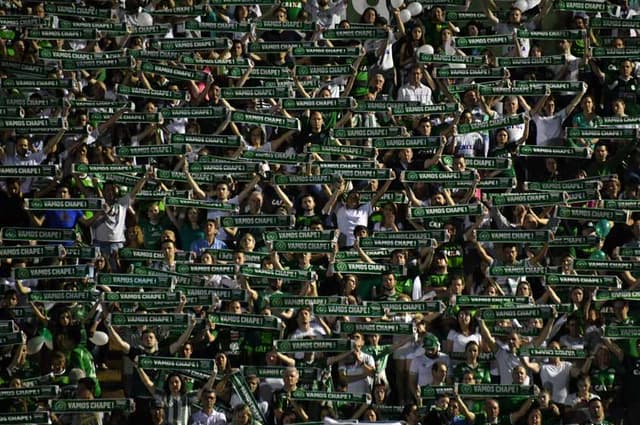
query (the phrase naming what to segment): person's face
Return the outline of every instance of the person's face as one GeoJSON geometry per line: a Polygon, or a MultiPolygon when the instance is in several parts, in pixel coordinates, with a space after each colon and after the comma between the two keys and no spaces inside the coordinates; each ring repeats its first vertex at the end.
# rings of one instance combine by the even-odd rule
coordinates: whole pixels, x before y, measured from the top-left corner
{"type": "Polygon", "coordinates": [[[516,113],[518,106],[517,100],[513,99],[506,99],[503,106],[504,108],[505,114],[512,114],[516,113]]]}
{"type": "Polygon", "coordinates": [[[236,301],[234,301],[229,304],[229,312],[233,313],[234,314],[241,314],[242,312],[242,308],[240,302],[236,301]]]}
{"type": "Polygon", "coordinates": [[[419,27],[414,27],[411,32],[412,38],[414,40],[418,40],[422,38],[423,32],[421,28],[419,27]]]}
{"type": "Polygon", "coordinates": [[[460,295],[461,295],[464,289],[464,282],[460,279],[454,279],[453,281],[452,279],[450,286],[450,290],[451,294],[460,295]]]}
{"type": "Polygon", "coordinates": [[[364,416],[364,420],[370,422],[376,422],[377,420],[377,416],[374,410],[372,409],[367,409],[365,412],[364,416]]]}
{"type": "Polygon", "coordinates": [[[15,150],[19,157],[25,157],[27,154],[29,150],[29,143],[27,139],[23,138],[20,138],[16,143],[15,150]]]}
{"type": "Polygon", "coordinates": [[[509,341],[508,339],[509,346],[513,349],[519,349],[521,345],[521,340],[518,334],[512,332],[509,336],[509,341]]]}
{"type": "Polygon", "coordinates": [[[155,347],[157,343],[157,340],[154,332],[146,332],[142,337],[142,346],[147,349],[151,349],[155,347]]]}
{"type": "Polygon", "coordinates": [[[372,79],[372,83],[371,85],[374,89],[377,92],[382,90],[385,82],[384,76],[380,74],[375,74],[373,78],[372,79]]]}
{"type": "Polygon", "coordinates": [[[479,354],[479,347],[474,344],[470,344],[466,349],[467,358],[473,359],[477,359],[477,358],[479,354]]]}
{"type": "Polygon", "coordinates": [[[594,151],[595,158],[596,156],[596,161],[601,162],[603,162],[607,160],[607,156],[609,153],[606,146],[605,145],[601,145],[597,147],[595,153],[594,151]]]}
{"type": "Polygon", "coordinates": [[[436,368],[436,369],[432,371],[434,380],[434,382],[440,383],[444,383],[447,373],[447,366],[443,364],[439,364],[436,368]]]}
{"type": "Polygon", "coordinates": [[[542,57],[543,53],[542,49],[540,47],[536,46],[531,49],[531,51],[530,56],[535,57],[542,57]]]}
{"type": "Polygon", "coordinates": [[[216,186],[216,193],[219,200],[227,200],[229,196],[229,188],[227,184],[225,183],[221,183],[216,186]]]}
{"type": "Polygon", "coordinates": [[[593,112],[594,108],[594,104],[593,100],[590,96],[586,96],[581,102],[581,106],[584,112],[589,113],[593,112]]]}
{"type": "Polygon", "coordinates": [[[508,247],[503,250],[504,258],[505,262],[511,264],[515,263],[517,256],[517,251],[516,247],[508,247]]]}
{"type": "Polygon", "coordinates": [[[184,358],[190,358],[193,352],[193,348],[192,348],[191,344],[186,344],[183,346],[182,353],[184,358]]]}
{"type": "Polygon", "coordinates": [[[515,9],[515,8],[510,11],[509,16],[509,22],[512,24],[519,24],[521,21],[522,16],[522,12],[518,9],[515,9]]]}
{"type": "Polygon", "coordinates": [[[519,367],[514,369],[512,375],[514,385],[515,384],[524,384],[527,376],[525,370],[519,367]]]}
{"type": "Polygon", "coordinates": [[[241,244],[240,244],[244,251],[252,251],[255,247],[255,243],[256,245],[255,239],[252,235],[248,234],[242,237],[241,244]]]}
{"type": "Polygon", "coordinates": [[[308,326],[311,320],[311,315],[309,311],[307,309],[303,309],[298,313],[298,317],[297,320],[299,325],[302,326],[308,326]]]}
{"type": "Polygon", "coordinates": [[[493,400],[490,400],[485,403],[485,410],[487,414],[488,419],[492,420],[498,417],[499,413],[499,407],[498,403],[493,400]]]}
{"type": "Polygon", "coordinates": [[[540,411],[536,409],[529,414],[527,422],[528,425],[541,425],[542,421],[542,415],[540,411]]]}
{"type": "Polygon", "coordinates": [[[172,393],[179,393],[181,389],[182,385],[180,378],[176,376],[172,376],[169,380],[169,388],[172,393]]]}
{"type": "Polygon", "coordinates": [[[164,254],[166,259],[167,258],[173,258],[175,255],[176,250],[175,245],[171,242],[164,242],[162,245],[162,251],[164,254]]]}
{"type": "Polygon", "coordinates": [[[362,18],[363,18],[363,22],[369,24],[373,24],[375,20],[376,16],[376,13],[374,9],[368,8],[370,9],[365,10],[365,11],[362,18]]]}
{"type": "Polygon", "coordinates": [[[471,320],[471,316],[469,312],[465,310],[461,310],[458,314],[458,322],[461,324],[469,326],[471,320]]]}
{"type": "Polygon", "coordinates": [[[70,312],[63,312],[60,316],[59,320],[59,324],[64,327],[66,327],[70,325],[72,320],[70,312]]]}
{"type": "Polygon", "coordinates": [[[572,302],[577,304],[582,303],[584,297],[584,293],[582,289],[580,288],[575,288],[571,293],[571,300],[572,302]]]}
{"type": "Polygon", "coordinates": [[[433,15],[434,19],[438,22],[444,22],[445,20],[445,13],[443,9],[439,7],[435,7],[433,10],[433,15]]]}
{"type": "Polygon", "coordinates": [[[313,132],[317,132],[321,131],[323,124],[323,118],[321,113],[315,112],[310,118],[310,123],[311,129],[313,132]]]}
{"type": "Polygon", "coordinates": [[[234,42],[232,46],[231,52],[232,56],[237,57],[238,57],[242,56],[243,52],[243,48],[242,43],[236,42],[234,42]]]}
{"type": "Polygon", "coordinates": [[[297,385],[299,378],[298,372],[294,370],[287,370],[284,375],[283,378],[285,385],[286,386],[290,388],[297,386],[297,385]]]}
{"type": "Polygon", "coordinates": [[[349,293],[353,292],[356,288],[356,279],[352,276],[347,276],[349,277],[345,278],[345,286],[348,293],[349,293]]]}
{"type": "Polygon", "coordinates": [[[251,207],[254,211],[259,211],[261,208],[263,204],[263,195],[260,193],[256,192],[252,193],[248,201],[251,207]]]}
{"type": "Polygon", "coordinates": [[[423,71],[419,68],[416,68],[412,70],[410,74],[410,78],[411,84],[416,85],[421,81],[423,75],[423,71]]]}
{"type": "Polygon", "coordinates": [[[517,291],[517,295],[522,296],[530,296],[531,294],[531,289],[528,283],[522,283],[518,285],[517,291]]]}
{"type": "Polygon", "coordinates": [[[402,162],[409,163],[411,162],[413,157],[413,153],[412,149],[403,149],[399,151],[399,157],[402,162]]]}
{"type": "Polygon", "coordinates": [[[428,121],[424,121],[420,123],[419,124],[417,128],[418,133],[419,133],[424,136],[430,136],[432,128],[432,123],[428,121]]]}
{"type": "Polygon", "coordinates": [[[613,111],[616,116],[624,116],[625,112],[625,105],[623,102],[619,101],[614,101],[612,107],[613,111]]]}
{"type": "Polygon", "coordinates": [[[469,25],[467,29],[470,36],[475,36],[479,35],[479,28],[475,25],[469,25]]]}
{"type": "Polygon", "coordinates": [[[149,219],[152,220],[157,220],[159,216],[160,212],[159,206],[155,204],[152,204],[148,209],[147,214],[149,219]]]}
{"type": "Polygon", "coordinates": [[[64,371],[66,366],[66,362],[62,359],[53,359],[51,363],[51,370],[54,374],[58,374],[63,372],[64,371]]]}
{"type": "Polygon", "coordinates": [[[632,73],[633,69],[633,64],[629,61],[623,61],[621,64],[620,69],[621,75],[626,78],[630,77],[632,73]]]}
{"type": "Polygon", "coordinates": [[[385,289],[390,290],[394,290],[396,286],[396,282],[395,277],[393,274],[387,274],[383,276],[383,285],[385,289]]]}
{"type": "Polygon", "coordinates": [[[604,411],[602,403],[600,400],[595,400],[589,403],[589,408],[590,414],[593,419],[600,420],[604,418],[604,411]]]}
{"type": "Polygon", "coordinates": [[[362,334],[356,333],[351,338],[354,344],[354,345],[357,349],[361,349],[364,344],[364,338],[362,334]]]}
{"type": "Polygon", "coordinates": [[[350,192],[347,197],[347,207],[351,209],[357,208],[360,202],[360,195],[356,192],[350,192]]]}
{"type": "Polygon", "coordinates": [[[302,199],[301,204],[304,211],[310,212],[314,210],[315,208],[315,202],[314,198],[310,196],[307,196],[302,199]]]}
{"type": "Polygon", "coordinates": [[[468,124],[472,122],[473,118],[472,114],[468,112],[466,112],[462,114],[460,118],[460,122],[464,124],[468,124]]]}
{"type": "Polygon", "coordinates": [[[452,167],[454,171],[463,171],[466,169],[466,165],[464,157],[455,157],[452,163],[452,167]]]}
{"type": "Polygon", "coordinates": [[[247,384],[249,388],[252,393],[255,393],[258,388],[260,384],[260,379],[256,377],[252,377],[254,378],[250,378],[247,380],[247,384]]]}
{"type": "Polygon", "coordinates": [[[245,409],[239,409],[241,410],[237,410],[234,414],[234,417],[235,423],[242,424],[249,424],[250,422],[251,416],[247,410],[245,409]]]}
{"type": "Polygon", "coordinates": [[[216,397],[215,393],[211,392],[205,392],[202,397],[203,397],[203,407],[206,409],[210,409],[214,406],[216,401],[216,397]]]}

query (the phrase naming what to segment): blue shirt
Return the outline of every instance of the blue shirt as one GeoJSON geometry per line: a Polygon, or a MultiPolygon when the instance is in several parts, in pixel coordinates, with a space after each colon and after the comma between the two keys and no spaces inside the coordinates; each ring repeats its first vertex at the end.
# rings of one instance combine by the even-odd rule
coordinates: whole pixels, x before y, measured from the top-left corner
{"type": "Polygon", "coordinates": [[[226,243],[218,239],[214,239],[213,243],[209,244],[209,242],[205,239],[200,239],[193,241],[190,247],[190,251],[195,252],[199,257],[206,249],[228,249],[226,243]]]}

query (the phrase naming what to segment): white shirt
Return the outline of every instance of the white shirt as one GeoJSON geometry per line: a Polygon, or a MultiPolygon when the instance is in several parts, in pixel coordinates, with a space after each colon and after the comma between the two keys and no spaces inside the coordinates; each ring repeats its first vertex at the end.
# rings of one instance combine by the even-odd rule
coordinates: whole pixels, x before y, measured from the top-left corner
{"type": "Polygon", "coordinates": [[[348,208],[343,204],[340,205],[335,212],[337,220],[337,226],[340,231],[346,238],[346,246],[352,246],[355,242],[355,237],[353,233],[356,226],[359,225],[367,226],[368,222],[368,217],[373,213],[373,208],[370,202],[368,202],[354,209],[348,208]]]}
{"type": "Polygon", "coordinates": [[[111,205],[105,215],[104,219],[99,219],[96,226],[92,228],[92,234],[94,242],[124,242],[125,238],[126,214],[128,209],[131,204],[131,199],[129,195],[127,195],[117,200],[113,205],[111,205]]]}
{"type": "Polygon", "coordinates": [[[227,422],[226,417],[223,413],[213,410],[212,415],[207,415],[204,411],[200,410],[200,411],[193,414],[190,421],[191,425],[225,425],[227,422]]]}
{"type": "Polygon", "coordinates": [[[532,116],[532,119],[536,125],[537,132],[536,135],[536,146],[548,146],[552,145],[551,140],[559,140],[563,135],[563,131],[562,124],[567,117],[566,112],[566,107],[551,116],[543,116],[536,114],[532,116]]]}
{"type": "Polygon", "coordinates": [[[421,83],[416,86],[412,85],[411,83],[407,83],[398,89],[397,101],[416,101],[422,104],[431,105],[432,103],[432,93],[431,89],[427,86],[421,83]]]}
{"type": "MultiPolygon", "coordinates": [[[[375,361],[371,355],[364,353],[360,353],[363,365],[358,365],[355,363],[340,366],[339,370],[345,372],[347,376],[358,375],[363,374],[365,371],[364,365],[366,365],[370,368],[375,368],[375,361]]],[[[367,394],[371,393],[373,382],[373,376],[367,376],[359,380],[351,382],[347,384],[347,391],[354,394],[367,394]]]]}
{"type": "Polygon", "coordinates": [[[432,359],[424,355],[415,358],[411,361],[409,374],[417,376],[416,384],[420,387],[432,384],[433,380],[432,369],[433,364],[437,361],[442,361],[447,365],[447,369],[450,370],[450,360],[448,355],[441,353],[439,353],[438,357],[432,359]]]}
{"type": "Polygon", "coordinates": [[[540,376],[543,386],[547,386],[547,384],[551,383],[552,394],[551,398],[554,403],[565,404],[565,401],[568,395],[568,389],[572,364],[566,361],[561,361],[559,365],[554,365],[549,363],[541,365],[540,376]]]}

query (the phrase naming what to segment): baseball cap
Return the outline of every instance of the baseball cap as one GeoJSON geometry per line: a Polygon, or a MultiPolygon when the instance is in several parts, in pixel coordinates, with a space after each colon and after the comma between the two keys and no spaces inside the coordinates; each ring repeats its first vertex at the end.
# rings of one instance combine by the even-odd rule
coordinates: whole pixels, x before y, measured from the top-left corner
{"type": "Polygon", "coordinates": [[[428,335],[424,337],[423,342],[423,346],[425,350],[440,349],[440,345],[439,341],[437,337],[433,335],[428,335]]]}

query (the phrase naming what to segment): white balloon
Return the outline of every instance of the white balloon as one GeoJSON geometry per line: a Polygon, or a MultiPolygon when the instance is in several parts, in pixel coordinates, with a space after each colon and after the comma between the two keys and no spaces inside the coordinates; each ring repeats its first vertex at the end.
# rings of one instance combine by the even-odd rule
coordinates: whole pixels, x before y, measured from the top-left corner
{"type": "Polygon", "coordinates": [[[404,4],[404,0],[391,0],[390,3],[393,8],[399,8],[404,4]]]}
{"type": "Polygon", "coordinates": [[[152,16],[148,13],[144,12],[140,12],[137,17],[138,25],[141,26],[149,26],[153,25],[153,20],[152,16]]]}
{"type": "Polygon", "coordinates": [[[522,12],[529,10],[529,6],[527,1],[525,0],[518,0],[512,5],[517,8],[522,12]]]}
{"type": "Polygon", "coordinates": [[[406,23],[410,21],[411,19],[411,13],[408,9],[404,9],[400,11],[400,18],[403,23],[406,23]]]}
{"type": "Polygon", "coordinates": [[[422,13],[423,7],[421,3],[415,2],[411,2],[407,7],[407,8],[410,12],[412,16],[416,16],[422,13]]]}
{"type": "Polygon", "coordinates": [[[41,349],[45,342],[45,339],[41,336],[36,336],[27,341],[27,353],[28,355],[32,355],[38,353],[41,349]]]}
{"type": "Polygon", "coordinates": [[[429,55],[434,54],[434,49],[431,45],[427,44],[426,44],[416,49],[416,55],[422,54],[426,54],[429,55]]]}
{"type": "Polygon", "coordinates": [[[90,339],[90,340],[94,345],[98,346],[102,346],[107,344],[109,340],[109,338],[107,334],[101,331],[95,331],[93,335],[90,339]]]}

